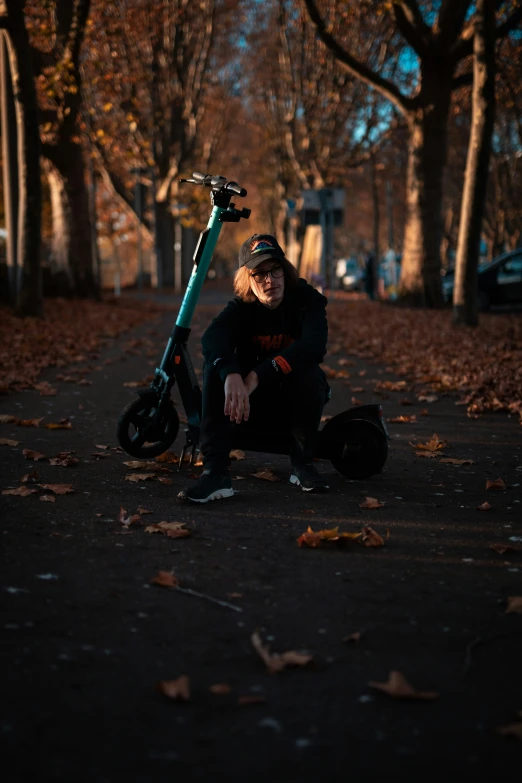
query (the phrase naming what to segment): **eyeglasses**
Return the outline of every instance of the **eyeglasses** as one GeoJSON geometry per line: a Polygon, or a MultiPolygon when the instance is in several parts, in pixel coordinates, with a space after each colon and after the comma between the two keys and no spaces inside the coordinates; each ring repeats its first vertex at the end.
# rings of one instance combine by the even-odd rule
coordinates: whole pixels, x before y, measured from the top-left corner
{"type": "Polygon", "coordinates": [[[257,283],[261,283],[270,276],[275,279],[283,277],[284,272],[284,268],[280,265],[276,265],[270,269],[261,271],[254,272],[251,276],[257,283]]]}

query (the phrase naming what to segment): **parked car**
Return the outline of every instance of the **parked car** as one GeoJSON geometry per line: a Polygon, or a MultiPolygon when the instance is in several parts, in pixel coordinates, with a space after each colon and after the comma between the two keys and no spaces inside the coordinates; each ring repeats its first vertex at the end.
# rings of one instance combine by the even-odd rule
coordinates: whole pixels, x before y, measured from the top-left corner
{"type": "MultiPolygon", "coordinates": [[[[491,261],[480,265],[478,271],[478,290],[479,306],[481,310],[486,310],[495,305],[522,303],[522,247],[513,251],[501,254],[491,261]]],[[[448,303],[452,301],[454,284],[454,271],[447,271],[442,280],[443,299],[448,303]]]]}
{"type": "Polygon", "coordinates": [[[338,278],[340,287],[347,291],[354,291],[361,290],[363,282],[363,271],[360,267],[356,259],[352,258],[341,259],[336,262],[336,277],[338,278]]]}

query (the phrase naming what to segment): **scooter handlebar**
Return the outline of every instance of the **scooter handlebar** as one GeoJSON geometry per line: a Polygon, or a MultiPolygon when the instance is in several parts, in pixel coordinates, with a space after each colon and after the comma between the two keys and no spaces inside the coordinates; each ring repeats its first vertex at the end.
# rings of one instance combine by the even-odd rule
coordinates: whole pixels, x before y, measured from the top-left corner
{"type": "Polygon", "coordinates": [[[227,182],[226,177],[219,175],[212,175],[195,171],[197,172],[193,172],[192,179],[181,179],[180,182],[202,185],[209,187],[215,190],[219,190],[223,189],[230,193],[244,198],[247,194],[247,190],[234,181],[227,182]]]}

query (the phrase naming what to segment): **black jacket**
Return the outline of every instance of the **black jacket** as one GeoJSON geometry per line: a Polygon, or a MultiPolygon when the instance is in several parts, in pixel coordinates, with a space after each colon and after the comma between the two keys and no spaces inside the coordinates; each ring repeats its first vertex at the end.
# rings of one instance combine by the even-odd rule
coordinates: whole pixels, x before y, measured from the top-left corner
{"type": "Polygon", "coordinates": [[[301,278],[292,292],[286,292],[282,303],[273,311],[256,300],[251,303],[244,302],[237,297],[230,301],[226,307],[212,322],[202,337],[203,353],[206,363],[216,365],[223,382],[229,373],[239,373],[243,375],[253,369],[257,374],[261,385],[281,377],[304,365],[322,363],[325,354],[328,334],[326,311],[327,299],[301,278]]]}

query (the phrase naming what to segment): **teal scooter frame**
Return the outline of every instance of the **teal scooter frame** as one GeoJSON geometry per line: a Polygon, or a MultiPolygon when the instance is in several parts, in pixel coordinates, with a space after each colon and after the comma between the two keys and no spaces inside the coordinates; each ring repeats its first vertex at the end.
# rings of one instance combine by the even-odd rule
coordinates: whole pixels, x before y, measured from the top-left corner
{"type": "MultiPolygon", "coordinates": [[[[194,266],[174,328],[168,340],[160,365],[156,368],[154,378],[149,388],[137,391],[138,398],[125,407],[117,421],[117,437],[121,447],[131,456],[141,459],[151,459],[165,452],[175,440],[179,431],[179,417],[171,397],[172,388],[176,382],[187,419],[186,435],[179,463],[181,469],[187,449],[191,450],[189,465],[193,462],[199,443],[202,409],[202,393],[190,357],[187,346],[192,318],[213,254],[223,223],[236,222],[250,217],[250,209],[237,209],[232,201],[233,196],[245,197],[248,191],[224,177],[194,172],[192,179],[185,179],[180,182],[209,187],[211,192],[212,211],[206,228],[201,232],[194,256],[194,266]]],[[[388,437],[380,405],[364,405],[353,407],[332,418],[319,433],[316,457],[330,459],[336,469],[348,478],[366,478],[381,470],[387,458],[388,437]]],[[[233,448],[271,453],[288,454],[290,446],[290,433],[284,431],[270,432],[235,426],[232,435],[233,448]]]]}

